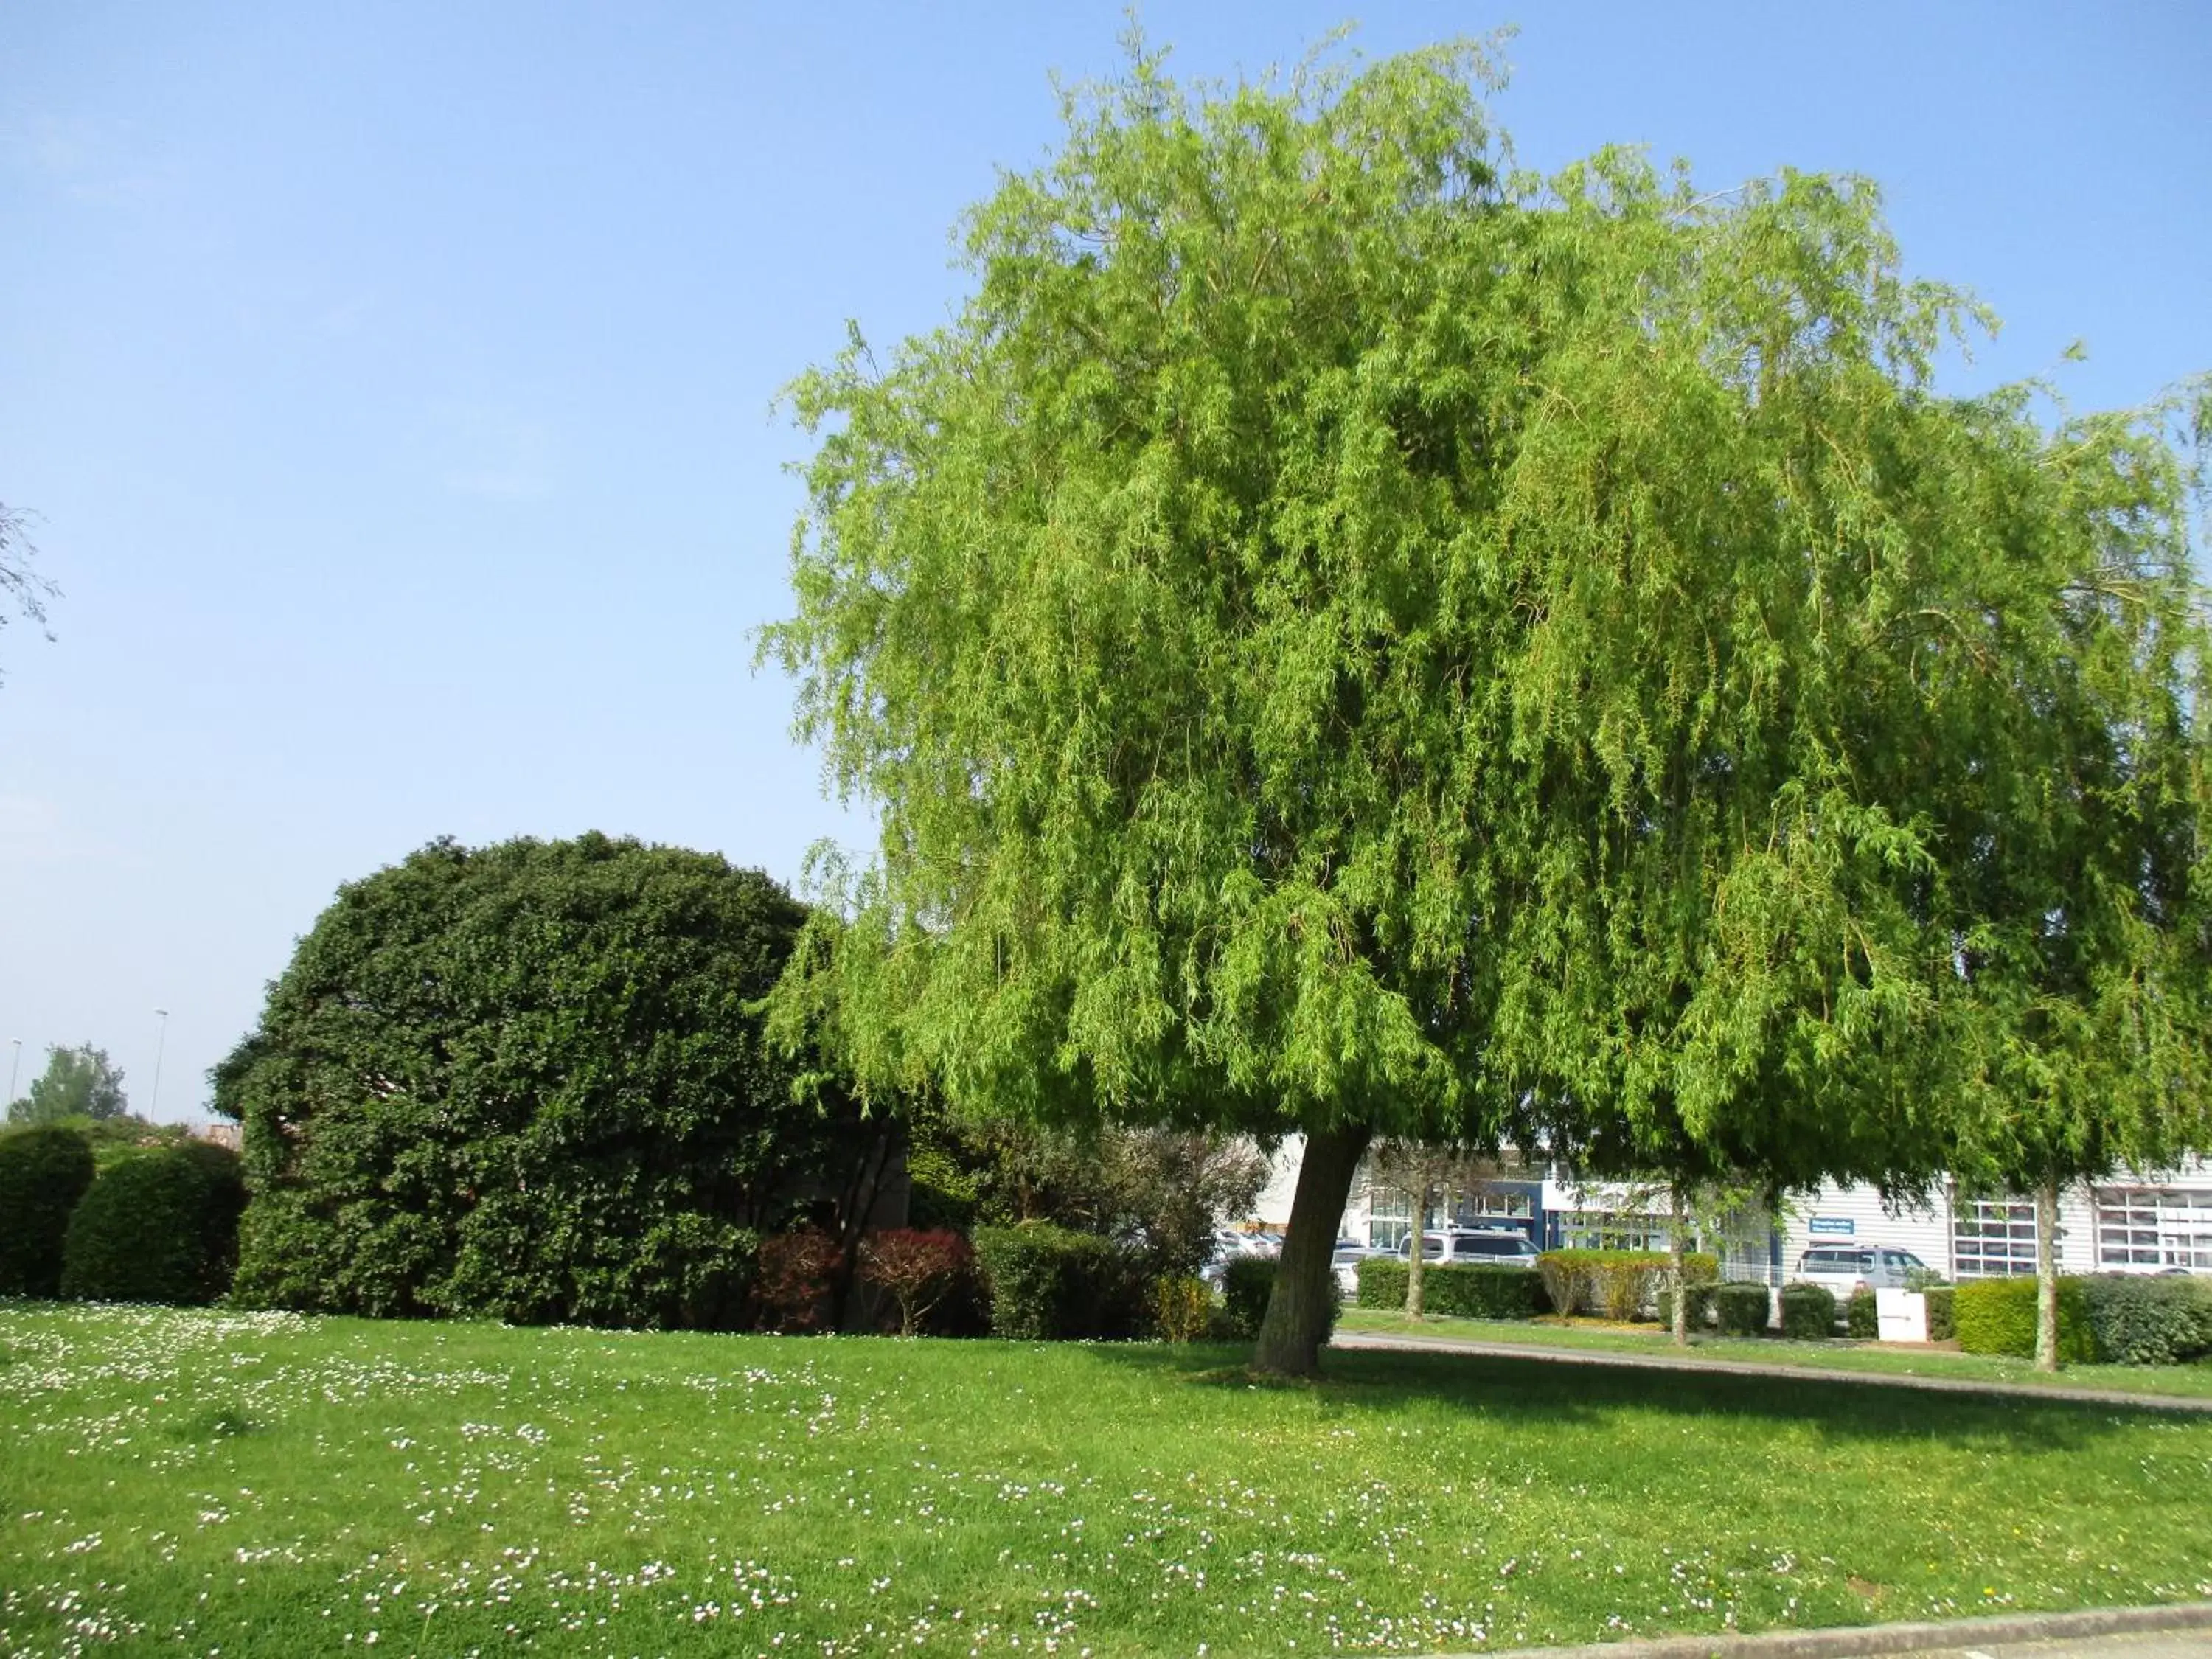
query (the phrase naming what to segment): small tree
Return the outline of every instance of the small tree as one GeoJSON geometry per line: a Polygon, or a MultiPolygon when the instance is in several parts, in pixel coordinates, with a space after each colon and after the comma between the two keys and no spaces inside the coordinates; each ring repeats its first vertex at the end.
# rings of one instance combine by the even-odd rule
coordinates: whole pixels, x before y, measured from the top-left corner
{"type": "Polygon", "coordinates": [[[862,1241],[860,1252],[861,1278],[892,1295],[900,1308],[902,1336],[916,1336],[923,1320],[972,1269],[973,1251],[967,1240],[953,1231],[897,1229],[873,1233],[862,1241]]]}
{"type": "Polygon", "coordinates": [[[1453,1192],[1483,1188],[1496,1176],[1497,1164],[1457,1146],[1396,1138],[1377,1143],[1369,1151],[1369,1187],[1400,1189],[1409,1194],[1412,1210],[1405,1313],[1413,1320],[1425,1318],[1423,1235],[1431,1206],[1453,1192]]]}
{"type": "Polygon", "coordinates": [[[76,1117],[100,1121],[122,1117],[128,1111],[122,1071],[113,1066],[106,1052],[88,1042],[75,1048],[50,1047],[47,1066],[24,1097],[9,1104],[10,1122],[50,1123],[76,1117]]]}
{"type": "MultiPolygon", "coordinates": [[[[0,503],[0,597],[51,641],[52,635],[46,629],[45,601],[58,595],[60,590],[31,567],[35,550],[26,532],[26,514],[0,503]]],[[[0,627],[12,620],[0,608],[0,627]]]]}

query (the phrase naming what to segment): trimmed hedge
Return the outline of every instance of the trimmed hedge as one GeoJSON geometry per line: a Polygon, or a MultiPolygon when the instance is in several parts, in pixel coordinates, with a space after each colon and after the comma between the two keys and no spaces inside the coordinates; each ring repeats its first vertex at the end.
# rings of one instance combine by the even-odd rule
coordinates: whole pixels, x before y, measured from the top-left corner
{"type": "Polygon", "coordinates": [[[1948,1341],[1955,1338],[1954,1305],[1955,1286],[1930,1285],[1923,1291],[1926,1304],[1928,1336],[1931,1342],[1948,1341]]]}
{"type": "Polygon", "coordinates": [[[1124,1339],[1135,1335],[1146,1322],[1149,1285],[1140,1262],[1107,1238],[1032,1221],[1011,1227],[980,1228],[973,1240],[989,1295],[991,1329],[996,1335],[1028,1340],[1124,1339]]]}
{"type": "MultiPolygon", "coordinates": [[[[1230,1328],[1239,1340],[1256,1340],[1273,1287],[1278,1263],[1276,1258],[1261,1256],[1236,1256],[1224,1263],[1223,1290],[1230,1328]]],[[[1330,1289],[1335,1290],[1333,1274],[1330,1289]]]]}
{"type": "Polygon", "coordinates": [[[58,1124],[13,1128],[0,1135],[0,1296],[53,1297],[59,1293],[67,1233],[72,1212],[94,1180],[94,1157],[88,1137],[77,1129],[58,1124]]]}
{"type": "Polygon", "coordinates": [[[1854,1339],[1874,1339],[1879,1336],[1878,1304],[1875,1292],[1869,1289],[1860,1289],[1853,1292],[1846,1303],[1845,1317],[1847,1334],[1854,1339]]]}
{"type": "MultiPolygon", "coordinates": [[[[2035,1351],[2038,1280],[2030,1276],[1973,1280],[1956,1287],[1953,1301],[1954,1329],[1962,1351],[1973,1353],[2032,1357],[2035,1351]]],[[[2058,1281],[2058,1358],[2062,1364],[2091,1362],[2096,1354],[2081,1279],[2063,1276],[2058,1281]]]]}
{"type": "MultiPolygon", "coordinates": [[[[1715,1293],[1719,1287],[1716,1282],[1690,1282],[1684,1287],[1686,1302],[1686,1326],[1693,1331],[1711,1328],[1714,1322],[1715,1293]]],[[[1673,1312],[1673,1291],[1663,1288],[1656,1294],[1656,1304],[1659,1322],[1671,1330],[1673,1312]]]]}
{"type": "MultiPolygon", "coordinates": [[[[1424,1267],[1424,1304],[1426,1313],[1489,1320],[1529,1319],[1546,1311],[1549,1303],[1540,1275],[1528,1270],[1480,1263],[1437,1263],[1424,1267]]],[[[1376,1257],[1358,1264],[1358,1306],[1401,1310],[1406,1299],[1407,1268],[1404,1261],[1376,1257]]]]}
{"type": "MultiPolygon", "coordinates": [[[[1636,1318],[1666,1282],[1673,1267],[1669,1255],[1662,1252],[1561,1249],[1541,1253],[1536,1267],[1552,1309],[1563,1315],[1601,1311],[1607,1317],[1624,1322],[1636,1318]]],[[[1709,1254],[1688,1251],[1684,1259],[1685,1279],[1690,1283],[1711,1282],[1718,1277],[1717,1257],[1709,1254]]]]}
{"type": "Polygon", "coordinates": [[[1779,1315],[1782,1335],[1796,1340],[1827,1340],[1832,1336],[1837,1321],[1837,1302],[1832,1291],[1820,1285],[1799,1282],[1784,1285],[1779,1294],[1779,1315]]]}
{"type": "Polygon", "coordinates": [[[1724,1335],[1756,1336],[1766,1332],[1771,1311],[1768,1285],[1758,1281],[1735,1281],[1716,1286],[1712,1295],[1718,1328],[1724,1335]]]}
{"type": "Polygon", "coordinates": [[[197,1304],[212,1301],[227,1291],[236,1263],[239,1223],[246,1197],[236,1154],[208,1143],[196,1142],[131,1157],[101,1173],[77,1206],[68,1227],[61,1283],[64,1296],[93,1300],[197,1304]]]}
{"type": "Polygon", "coordinates": [[[2212,1285],[2192,1277],[2116,1274],[2096,1275],[2080,1280],[2089,1329],[2098,1358],[2107,1364],[2149,1364],[2184,1363],[2212,1351],[2212,1285]]]}

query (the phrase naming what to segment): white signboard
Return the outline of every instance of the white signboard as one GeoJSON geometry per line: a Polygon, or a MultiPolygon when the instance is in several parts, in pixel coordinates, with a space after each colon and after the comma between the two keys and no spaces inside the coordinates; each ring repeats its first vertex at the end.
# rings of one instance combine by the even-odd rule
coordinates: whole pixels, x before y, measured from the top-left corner
{"type": "Polygon", "coordinates": [[[1925,1343],[1928,1340],[1925,1297],[1922,1293],[1901,1289],[1880,1288],[1875,1291],[1878,1335],[1882,1341],[1925,1343]]]}

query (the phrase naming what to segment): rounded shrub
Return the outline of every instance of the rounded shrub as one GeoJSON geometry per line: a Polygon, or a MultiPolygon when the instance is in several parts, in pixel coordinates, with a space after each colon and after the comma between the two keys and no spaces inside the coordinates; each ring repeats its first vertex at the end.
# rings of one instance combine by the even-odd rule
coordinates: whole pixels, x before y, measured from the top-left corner
{"type": "Polygon", "coordinates": [[[1930,1342],[1949,1341],[1955,1337],[1954,1310],[1955,1287],[1941,1285],[1929,1285],[1922,1291],[1926,1304],[1928,1334],[1930,1342]]]}
{"type": "Polygon", "coordinates": [[[60,1285],[64,1296],[91,1300],[196,1304],[209,1303],[226,1291],[236,1261],[238,1228],[246,1195],[236,1155],[206,1143],[191,1143],[128,1158],[100,1173],[76,1207],[68,1226],[60,1285]]]}
{"type": "Polygon", "coordinates": [[[1029,1222],[1009,1227],[979,1228],[973,1243],[988,1291],[992,1333],[1000,1336],[1034,1340],[1127,1338],[1134,1334],[1149,1320],[1148,1285],[1139,1261],[1107,1238],[1042,1223],[1029,1222]]]}
{"type": "Polygon", "coordinates": [[[1852,1293],[1846,1305],[1845,1320],[1848,1334],[1854,1339],[1874,1339],[1879,1336],[1878,1305],[1875,1292],[1869,1289],[1860,1289],[1852,1293]]]}
{"type": "Polygon", "coordinates": [[[1258,1335],[1274,1285],[1278,1263],[1273,1257],[1242,1256],[1231,1259],[1224,1266],[1223,1288],[1231,1328],[1239,1339],[1254,1340],[1258,1335]]]}
{"type": "MultiPolygon", "coordinates": [[[[1686,1319],[1687,1328],[1692,1330],[1703,1330],[1713,1324],[1716,1292],[1720,1287],[1714,1282],[1690,1282],[1682,1288],[1686,1303],[1686,1319]]],[[[1663,1287],[1656,1293],[1656,1301],[1658,1320],[1662,1325],[1672,1328],[1674,1291],[1663,1287]]]]}
{"type": "Polygon", "coordinates": [[[1779,1295],[1781,1329],[1784,1336],[1798,1340],[1826,1340],[1832,1336],[1837,1318],[1837,1304],[1833,1293],[1824,1286],[1806,1283],[1793,1283],[1784,1286],[1779,1295]]]}
{"type": "Polygon", "coordinates": [[[1740,1281],[1719,1285],[1713,1291],[1713,1303],[1719,1329],[1723,1335],[1755,1336],[1764,1334],[1768,1325],[1770,1305],[1768,1287],[1761,1281],[1740,1281]]]}
{"type": "Polygon", "coordinates": [[[87,1136],[74,1128],[56,1124],[14,1128],[0,1134],[0,1295],[51,1297],[58,1293],[70,1216],[94,1178],[94,1158],[87,1136]]]}
{"type": "Polygon", "coordinates": [[[2131,1364],[2166,1364],[2187,1362],[2212,1351],[2212,1285],[2194,1277],[2100,1274],[2081,1280],[2085,1311],[2100,1361],[2131,1364]]]}

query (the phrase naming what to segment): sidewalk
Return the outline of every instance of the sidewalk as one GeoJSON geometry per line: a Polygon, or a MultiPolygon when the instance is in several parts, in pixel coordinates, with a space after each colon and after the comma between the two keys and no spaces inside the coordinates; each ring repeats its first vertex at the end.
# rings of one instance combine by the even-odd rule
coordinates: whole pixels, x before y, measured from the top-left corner
{"type": "MultiPolygon", "coordinates": [[[[1686,1636],[1513,1651],[1486,1656],[1485,1659],[1846,1659],[1851,1656],[1889,1655],[1905,1659],[2196,1659],[2212,1652],[2212,1602],[2197,1601],[2157,1607],[2089,1609],[2069,1613],[2031,1613],[1961,1620],[1777,1631],[1752,1635],[1686,1636]]],[[[1473,1659],[1473,1656],[1431,1656],[1430,1659],[1473,1659]]]]}
{"type": "Polygon", "coordinates": [[[1601,1367],[1668,1370],[1905,1389],[2031,1400],[2056,1401],[2183,1413],[2212,1413],[2212,1397],[2139,1394],[2103,1389],[2009,1384],[2006,1382],[1721,1360],[1671,1354],[1644,1354],[1543,1346],[1528,1342],[1492,1342],[1440,1334],[1435,1335],[1373,1332],[1340,1332],[1330,1340],[1332,1348],[1454,1352],[1487,1358],[1601,1367]]]}

